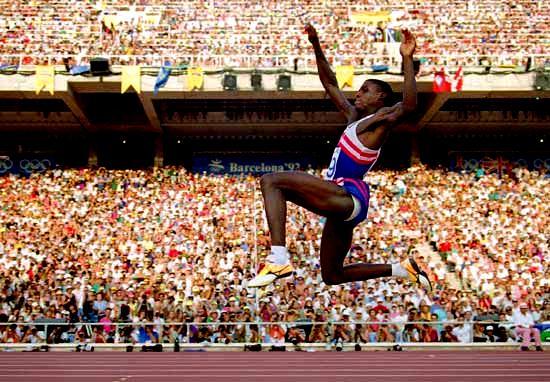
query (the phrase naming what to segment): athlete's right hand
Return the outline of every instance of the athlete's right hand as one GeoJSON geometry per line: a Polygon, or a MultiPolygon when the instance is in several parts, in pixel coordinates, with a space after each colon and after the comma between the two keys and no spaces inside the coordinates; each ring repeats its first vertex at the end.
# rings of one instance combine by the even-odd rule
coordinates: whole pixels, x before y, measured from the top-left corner
{"type": "Polygon", "coordinates": [[[307,23],[305,27],[305,31],[308,35],[308,39],[310,43],[313,43],[318,41],[319,40],[316,29],[315,29],[311,23],[307,23]]]}
{"type": "Polygon", "coordinates": [[[413,33],[407,29],[402,29],[403,39],[400,46],[400,52],[403,57],[408,56],[412,56],[416,48],[416,39],[413,33]]]}

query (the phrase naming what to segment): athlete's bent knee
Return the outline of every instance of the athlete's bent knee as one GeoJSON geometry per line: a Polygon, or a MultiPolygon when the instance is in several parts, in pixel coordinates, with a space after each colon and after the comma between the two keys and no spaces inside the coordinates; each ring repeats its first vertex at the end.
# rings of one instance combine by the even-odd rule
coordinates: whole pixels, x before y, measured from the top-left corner
{"type": "Polygon", "coordinates": [[[344,281],[342,276],[338,274],[329,272],[322,272],[322,278],[323,282],[327,285],[337,285],[343,283],[344,281]]]}
{"type": "Polygon", "coordinates": [[[279,175],[276,173],[270,173],[262,176],[260,180],[260,185],[262,190],[265,190],[272,187],[276,186],[279,175]]]}

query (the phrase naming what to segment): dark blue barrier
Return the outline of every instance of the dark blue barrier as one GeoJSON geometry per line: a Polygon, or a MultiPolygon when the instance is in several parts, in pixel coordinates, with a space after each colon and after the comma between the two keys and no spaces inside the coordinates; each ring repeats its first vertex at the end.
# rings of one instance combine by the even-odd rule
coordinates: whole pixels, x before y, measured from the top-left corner
{"type": "Polygon", "coordinates": [[[55,161],[50,158],[24,158],[0,157],[0,176],[2,175],[11,173],[12,174],[29,175],[35,173],[41,173],[47,170],[55,168],[55,161]]]}
{"type": "Polygon", "coordinates": [[[498,153],[491,154],[471,153],[455,153],[451,158],[451,170],[456,171],[461,171],[474,172],[481,169],[485,173],[495,173],[501,175],[505,173],[511,173],[514,169],[521,168],[525,168],[531,170],[536,170],[545,173],[550,173],[550,157],[543,155],[530,154],[498,153]]]}

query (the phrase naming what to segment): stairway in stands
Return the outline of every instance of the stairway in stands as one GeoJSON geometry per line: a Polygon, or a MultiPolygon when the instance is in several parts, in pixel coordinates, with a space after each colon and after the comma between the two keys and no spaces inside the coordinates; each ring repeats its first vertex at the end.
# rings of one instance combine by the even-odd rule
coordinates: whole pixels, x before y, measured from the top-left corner
{"type": "MultiPolygon", "coordinates": [[[[436,264],[440,263],[443,264],[444,269],[448,269],[446,265],[441,258],[441,257],[431,246],[428,242],[423,242],[416,245],[415,248],[417,250],[418,254],[423,256],[426,263],[432,263],[436,264]]],[[[448,288],[462,289],[461,283],[455,272],[446,272],[446,283],[448,288]]]]}

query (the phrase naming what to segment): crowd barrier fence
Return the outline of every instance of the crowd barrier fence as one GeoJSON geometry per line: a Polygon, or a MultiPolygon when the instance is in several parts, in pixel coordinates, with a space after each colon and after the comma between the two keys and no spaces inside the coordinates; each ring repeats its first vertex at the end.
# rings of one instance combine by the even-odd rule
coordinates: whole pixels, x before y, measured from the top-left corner
{"type": "Polygon", "coordinates": [[[353,321],[335,321],[311,322],[307,321],[249,322],[113,322],[89,322],[69,323],[47,319],[42,321],[0,323],[0,333],[2,340],[0,350],[36,350],[46,347],[58,350],[73,350],[77,347],[83,351],[90,348],[99,349],[126,350],[130,347],[151,346],[161,343],[163,350],[184,349],[235,350],[258,344],[264,347],[274,346],[310,349],[332,350],[339,347],[344,350],[359,346],[373,349],[388,348],[396,345],[419,348],[487,348],[518,347],[518,342],[514,335],[514,325],[510,322],[478,321],[463,322],[455,321],[411,321],[407,322],[353,321]],[[476,325],[482,332],[489,325],[493,326],[495,332],[503,329],[509,337],[503,342],[474,342],[476,325]],[[431,327],[437,330],[439,341],[433,342],[411,341],[405,332],[419,333],[431,327]],[[456,327],[471,340],[464,342],[440,342],[444,331],[452,332],[456,327]],[[272,329],[276,326],[282,327],[287,335],[293,328],[301,339],[285,335],[285,339],[272,337],[272,329]],[[21,336],[20,342],[5,342],[11,331],[19,332],[21,336]],[[315,330],[321,330],[326,336],[325,341],[316,341],[311,337],[315,330]],[[103,340],[97,341],[97,334],[107,332],[103,340]],[[339,331],[345,332],[350,337],[344,340],[339,331]]]}

